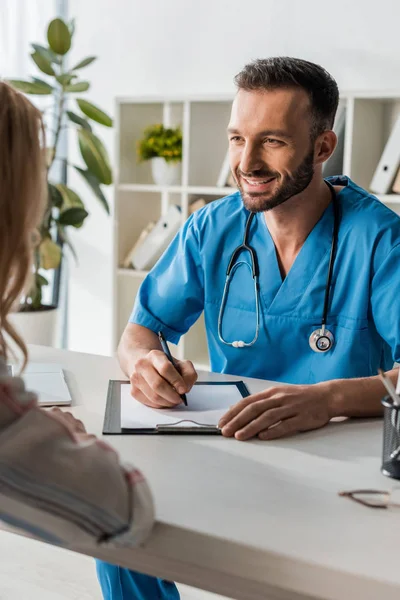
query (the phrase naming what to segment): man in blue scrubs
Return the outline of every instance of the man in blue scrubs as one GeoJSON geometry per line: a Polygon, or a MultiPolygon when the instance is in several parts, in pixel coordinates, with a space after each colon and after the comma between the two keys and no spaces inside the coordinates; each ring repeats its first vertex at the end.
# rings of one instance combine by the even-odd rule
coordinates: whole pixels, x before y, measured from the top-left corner
{"type": "MultiPolygon", "coordinates": [[[[395,382],[394,362],[400,360],[400,295],[398,270],[400,265],[400,218],[346,176],[329,179],[335,191],[340,217],[326,325],[335,340],[328,352],[314,352],[309,343],[311,334],[321,327],[334,224],[333,196],[322,175],[322,166],[334,151],[337,140],[332,129],[338,102],[338,89],[335,81],[322,67],[299,59],[273,58],[248,64],[236,77],[237,90],[228,130],[231,169],[240,191],[208,205],[191,216],[142,285],[119,348],[120,363],[131,381],[134,398],[152,407],[172,407],[182,402],[179,393],[188,392],[198,377],[190,361],[179,362],[180,375],[162,353],[157,334],[160,329],[169,341],[177,343],[204,311],[212,371],[279,381],[284,383],[242,400],[221,419],[222,434],[242,441],[255,437],[265,441],[325,426],[333,416],[363,417],[379,415],[384,388],[375,373],[381,366],[395,382]],[[240,253],[221,316],[220,311],[227,269],[232,253],[242,242],[249,211],[256,213],[249,230],[248,242],[257,253],[259,268],[259,328],[249,253],[240,253]]],[[[106,599],[180,598],[174,584],[98,562],[99,579],[106,599]]]]}

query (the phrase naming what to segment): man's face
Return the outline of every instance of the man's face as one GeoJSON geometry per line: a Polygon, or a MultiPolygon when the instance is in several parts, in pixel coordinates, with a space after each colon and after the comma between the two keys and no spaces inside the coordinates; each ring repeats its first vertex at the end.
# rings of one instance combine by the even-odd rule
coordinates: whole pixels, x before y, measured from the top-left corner
{"type": "Polygon", "coordinates": [[[246,207],[249,211],[258,212],[270,210],[303,191],[311,182],[314,172],[314,145],[310,137],[311,125],[310,101],[305,91],[295,88],[267,91],[239,91],[233,103],[228,132],[230,160],[230,166],[246,207]]]}

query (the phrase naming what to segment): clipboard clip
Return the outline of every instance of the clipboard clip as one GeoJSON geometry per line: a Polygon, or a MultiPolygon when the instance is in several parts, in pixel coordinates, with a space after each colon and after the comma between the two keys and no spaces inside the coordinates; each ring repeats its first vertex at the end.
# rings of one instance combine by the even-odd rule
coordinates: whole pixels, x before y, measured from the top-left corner
{"type": "Polygon", "coordinates": [[[156,431],[160,433],[183,432],[181,433],[187,432],[194,433],[192,432],[207,433],[220,433],[221,429],[215,425],[198,423],[198,422],[191,420],[185,419],[169,424],[162,424],[156,425],[156,431]],[[179,426],[183,423],[192,423],[192,425],[179,426]]]}

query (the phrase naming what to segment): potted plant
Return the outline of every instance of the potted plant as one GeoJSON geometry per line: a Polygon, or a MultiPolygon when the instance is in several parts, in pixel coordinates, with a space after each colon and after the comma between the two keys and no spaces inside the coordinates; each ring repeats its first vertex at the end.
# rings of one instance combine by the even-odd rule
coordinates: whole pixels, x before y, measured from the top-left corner
{"type": "Polygon", "coordinates": [[[172,128],[167,128],[160,124],[155,124],[146,128],[142,139],[138,141],[137,148],[139,162],[151,160],[152,174],[154,182],[159,185],[172,185],[179,182],[180,172],[180,164],[182,160],[182,133],[180,127],[172,128]]]}
{"type": "Polygon", "coordinates": [[[14,324],[28,342],[52,345],[54,341],[56,308],[42,304],[43,287],[49,284],[45,271],[56,270],[60,265],[63,247],[69,247],[76,260],[76,255],[68,237],[69,227],[80,228],[88,216],[85,204],[75,191],[59,178],[54,180],[54,164],[60,161],[66,174],[67,159],[60,156],[60,140],[62,130],[69,127],[74,129],[78,139],[83,166],[74,166],[109,215],[109,206],[100,186],[112,184],[112,173],[106,149],[92,129],[92,121],[107,127],[112,127],[112,119],[94,104],[77,95],[89,90],[91,84],[80,77],[80,71],[95,61],[95,56],[86,57],[70,68],[67,61],[74,34],[74,22],[68,24],[58,18],[50,22],[47,29],[47,45],[32,44],[32,59],[37,67],[43,74],[42,78],[32,77],[30,81],[8,80],[10,84],[23,93],[49,98],[49,106],[42,111],[46,130],[47,206],[39,231],[40,238],[35,253],[32,286],[27,292],[18,312],[13,315],[14,324]],[[74,106],[69,102],[74,99],[74,106]]]}

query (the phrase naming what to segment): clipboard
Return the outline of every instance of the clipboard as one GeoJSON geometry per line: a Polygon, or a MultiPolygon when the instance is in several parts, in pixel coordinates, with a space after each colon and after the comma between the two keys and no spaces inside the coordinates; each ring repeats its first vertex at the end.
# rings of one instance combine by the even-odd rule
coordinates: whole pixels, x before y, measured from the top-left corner
{"type": "MultiPolygon", "coordinates": [[[[192,434],[199,435],[222,435],[220,430],[215,424],[202,424],[190,419],[181,420],[178,415],[175,423],[169,424],[161,424],[151,428],[146,427],[126,428],[121,428],[121,386],[129,383],[128,381],[114,380],[110,380],[108,389],[103,429],[103,435],[157,435],[161,434],[184,435],[192,434]],[[184,421],[185,426],[181,426],[184,421]]],[[[203,382],[196,382],[195,385],[234,386],[243,398],[251,394],[242,380],[235,381],[217,382],[213,381],[203,382]]]]}

